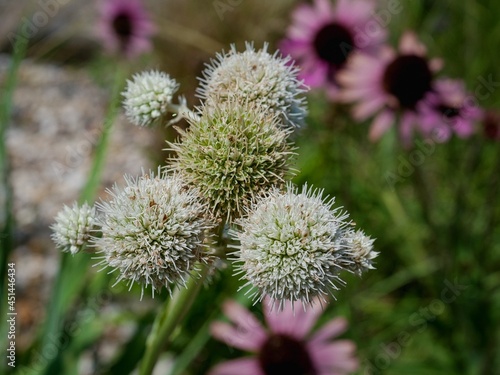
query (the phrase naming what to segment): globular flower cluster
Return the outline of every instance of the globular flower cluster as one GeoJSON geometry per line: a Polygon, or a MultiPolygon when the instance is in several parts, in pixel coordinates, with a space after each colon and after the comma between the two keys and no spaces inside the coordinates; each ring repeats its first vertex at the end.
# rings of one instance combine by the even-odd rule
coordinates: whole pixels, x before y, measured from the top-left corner
{"type": "Polygon", "coordinates": [[[74,255],[83,249],[87,243],[90,237],[92,232],[96,227],[97,217],[95,207],[91,207],[86,203],[80,206],[75,202],[72,207],[66,206],[60,211],[56,217],[55,222],[51,227],[53,231],[52,238],[58,248],[65,252],[69,252],[74,255]]]}
{"type": "Polygon", "coordinates": [[[196,191],[192,189],[186,189],[183,182],[176,176],[162,175],[159,170],[156,177],[152,171],[137,178],[126,176],[126,187],[122,189],[116,186],[109,192],[112,199],[96,204],[102,215],[100,222],[102,235],[93,239],[93,244],[102,255],[100,264],[119,271],[118,281],[125,279],[131,283],[138,282],[143,286],[151,285],[153,294],[156,289],[169,288],[171,284],[183,284],[197,261],[203,261],[208,255],[203,249],[205,231],[213,225],[205,217],[205,208],[196,191]]]}
{"type": "Polygon", "coordinates": [[[355,230],[346,230],[343,234],[343,251],[347,252],[346,256],[342,257],[340,260],[344,262],[343,267],[361,276],[362,273],[370,269],[374,269],[373,263],[373,259],[377,257],[379,253],[373,250],[373,246],[374,240],[368,236],[361,230],[353,231],[355,230]]]}
{"type": "Polygon", "coordinates": [[[177,154],[172,160],[171,169],[179,173],[185,181],[199,189],[200,193],[208,202],[211,212],[217,217],[228,219],[240,216],[244,209],[254,199],[274,186],[284,184],[286,176],[292,172],[289,166],[291,157],[294,153],[294,148],[286,141],[290,132],[279,127],[280,119],[271,112],[264,111],[252,104],[228,103],[217,108],[205,106],[201,109],[199,118],[192,118],[188,131],[181,131],[182,139],[176,143],[168,143],[177,154]]]}
{"type": "Polygon", "coordinates": [[[257,290],[251,295],[255,299],[261,300],[267,295],[280,302],[285,300],[300,301],[306,306],[314,296],[324,296],[344,283],[339,276],[341,270],[350,269],[361,272],[371,267],[371,261],[377,254],[371,251],[373,240],[360,234],[353,235],[347,213],[337,208],[333,209],[334,199],[326,201],[322,197],[322,191],[309,188],[305,185],[300,192],[292,185],[288,183],[286,191],[273,190],[265,198],[258,201],[250,208],[247,215],[237,221],[240,229],[230,231],[231,236],[240,243],[233,254],[237,263],[237,267],[243,278],[248,280],[247,285],[253,285],[257,290]]]}
{"type": "Polygon", "coordinates": [[[122,94],[124,97],[124,106],[127,118],[134,124],[138,126],[151,126],[162,116],[166,114],[172,102],[173,96],[179,87],[178,83],[166,73],[155,71],[148,71],[133,75],[133,80],[128,80],[126,89],[122,94]]]}
{"type": "Polygon", "coordinates": [[[273,54],[267,53],[268,45],[264,44],[262,49],[256,51],[252,44],[246,43],[246,51],[238,52],[234,44],[228,53],[221,53],[217,55],[217,59],[212,61],[203,72],[203,78],[200,78],[200,85],[197,90],[200,97],[205,100],[205,104],[216,107],[225,102],[248,102],[253,103],[264,111],[270,111],[280,116],[284,127],[298,127],[303,124],[307,111],[303,95],[307,88],[297,78],[299,70],[293,66],[290,57],[281,57],[278,51],[273,54]]]}
{"type": "Polygon", "coordinates": [[[235,240],[229,260],[235,260],[237,274],[255,288],[252,297],[261,301],[268,296],[283,308],[285,301],[299,302],[306,306],[319,298],[324,302],[327,295],[344,284],[340,276],[342,271],[360,274],[373,267],[373,259],[379,254],[373,250],[373,240],[361,231],[355,231],[345,211],[333,207],[334,199],[324,200],[322,191],[304,186],[301,191],[287,182],[296,172],[291,165],[297,150],[290,139],[295,129],[303,124],[306,113],[305,99],[301,96],[307,89],[297,77],[299,72],[289,57],[283,58],[278,53],[270,54],[266,43],[260,51],[247,43],[245,51],[239,53],[233,45],[229,52],[219,54],[203,73],[197,94],[205,101],[194,111],[189,111],[185,100],[174,106],[172,99],[179,86],[167,73],[150,71],[134,75],[123,93],[126,116],[137,126],[150,126],[169,112],[188,121],[188,129],[178,129],[181,138],[167,144],[173,153],[164,171],[150,172],[137,177],[125,176],[126,185],[123,189],[116,185],[109,191],[111,198],[96,204],[100,217],[89,206],[66,208],[58,217],[53,238],[64,251],[78,252],[88,241],[96,249],[100,267],[118,272],[117,281],[140,284],[142,289],[152,286],[152,293],[165,287],[171,292],[176,286],[185,285],[188,277],[196,273],[197,264],[212,260],[215,254],[207,249],[217,226],[222,239],[215,250],[225,259],[224,243],[235,240]]]}

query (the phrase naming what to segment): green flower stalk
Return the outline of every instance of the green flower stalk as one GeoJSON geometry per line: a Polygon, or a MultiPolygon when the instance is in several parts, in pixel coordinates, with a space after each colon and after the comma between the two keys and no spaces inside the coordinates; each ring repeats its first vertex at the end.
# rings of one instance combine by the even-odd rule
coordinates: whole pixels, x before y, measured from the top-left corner
{"type": "Polygon", "coordinates": [[[208,260],[209,254],[204,249],[207,230],[213,226],[205,216],[206,208],[195,189],[187,189],[177,175],[169,176],[158,171],[157,175],[150,171],[137,178],[125,176],[127,186],[122,189],[115,186],[110,192],[111,200],[96,204],[102,215],[99,220],[102,233],[101,237],[94,237],[92,241],[101,257],[100,265],[119,271],[118,281],[127,279],[131,287],[134,282],[141,284],[143,293],[145,287],[151,285],[153,297],[155,291],[165,287],[172,293],[172,286],[184,285],[196,262],[208,260]]]}
{"type": "Polygon", "coordinates": [[[305,97],[302,95],[309,89],[297,77],[300,70],[293,64],[290,57],[281,57],[278,51],[273,54],[267,52],[268,46],[267,42],[261,50],[255,50],[252,44],[246,43],[246,51],[238,52],[233,44],[229,53],[218,53],[216,60],[211,61],[203,72],[197,92],[199,97],[205,100],[205,105],[216,107],[225,102],[237,102],[244,103],[249,102],[265,110],[270,111],[280,117],[280,126],[293,128],[302,126],[307,113],[305,97]]]}
{"type": "Polygon", "coordinates": [[[179,130],[182,137],[181,141],[174,143],[168,142],[171,149],[177,153],[172,159],[170,169],[180,174],[189,185],[197,188],[208,203],[209,208],[215,217],[230,220],[241,215],[244,209],[251,201],[271,188],[285,183],[285,177],[294,174],[290,169],[291,156],[295,155],[294,148],[286,141],[291,131],[279,128],[280,121],[277,116],[250,103],[243,104],[230,102],[216,107],[201,107],[199,118],[190,118],[190,128],[186,131],[179,130]]]}

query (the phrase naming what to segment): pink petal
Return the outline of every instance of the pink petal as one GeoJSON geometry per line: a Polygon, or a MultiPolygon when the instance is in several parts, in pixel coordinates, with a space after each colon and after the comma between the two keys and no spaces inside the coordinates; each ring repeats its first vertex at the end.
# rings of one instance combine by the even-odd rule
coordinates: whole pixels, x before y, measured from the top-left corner
{"type": "Polygon", "coordinates": [[[358,361],[355,356],[355,350],[356,348],[353,342],[349,340],[339,340],[327,345],[310,345],[308,350],[316,367],[320,373],[333,374],[346,374],[356,370],[359,365],[358,361]]]}
{"type": "Polygon", "coordinates": [[[347,330],[347,326],[348,324],[346,319],[340,317],[334,319],[325,325],[314,334],[310,340],[309,340],[311,344],[318,344],[325,341],[329,340],[341,334],[347,330]]]}
{"type": "Polygon", "coordinates": [[[419,41],[415,33],[410,31],[406,31],[400,39],[399,50],[402,54],[415,54],[421,56],[425,56],[427,51],[425,46],[419,41]]]}
{"type": "Polygon", "coordinates": [[[373,12],[374,8],[374,3],[370,1],[362,0],[338,0],[336,8],[336,19],[345,24],[353,28],[357,27],[362,29],[370,18],[373,12]]]}
{"type": "Polygon", "coordinates": [[[241,358],[224,362],[212,368],[208,374],[209,375],[265,375],[260,368],[258,362],[256,358],[241,358]]]}
{"type": "Polygon", "coordinates": [[[331,15],[333,12],[330,1],[328,0],[315,0],[314,4],[316,8],[317,13],[321,15],[331,15]]]}
{"type": "Polygon", "coordinates": [[[234,301],[230,300],[225,302],[222,308],[226,316],[232,321],[239,326],[246,329],[254,331],[263,336],[267,336],[266,335],[265,331],[261,324],[251,312],[247,309],[241,305],[234,301]]]}
{"type": "Polygon", "coordinates": [[[429,64],[431,71],[435,73],[439,71],[443,68],[444,64],[444,62],[442,59],[438,58],[434,58],[429,61],[429,64]]]}
{"type": "Polygon", "coordinates": [[[385,97],[381,96],[375,96],[356,105],[353,110],[353,114],[354,118],[359,120],[363,120],[367,118],[375,113],[384,105],[385,101],[385,97]]]}
{"type": "Polygon", "coordinates": [[[365,100],[374,96],[375,95],[379,95],[378,90],[371,86],[362,86],[358,87],[354,87],[342,88],[338,99],[345,103],[348,103],[359,100],[365,100]]]}
{"type": "Polygon", "coordinates": [[[313,299],[311,302],[313,304],[305,307],[298,301],[293,304],[287,300],[282,311],[275,307],[269,298],[266,298],[264,305],[264,311],[267,323],[273,333],[279,333],[286,334],[299,340],[303,340],[310,331],[323,311],[325,306],[323,302],[318,298],[313,299]]]}
{"type": "Polygon", "coordinates": [[[300,72],[300,76],[303,80],[305,84],[311,87],[317,87],[321,86],[326,82],[327,78],[328,69],[327,65],[318,60],[313,61],[311,58],[309,61],[302,63],[302,69],[300,72]]]}
{"type": "Polygon", "coordinates": [[[400,137],[404,146],[409,147],[411,143],[412,134],[413,132],[413,128],[416,122],[416,117],[413,113],[407,112],[402,114],[399,127],[400,131],[400,137]]]}
{"type": "Polygon", "coordinates": [[[254,331],[245,331],[239,327],[235,327],[225,322],[215,322],[211,324],[210,329],[212,336],[220,341],[224,342],[230,346],[246,351],[257,352],[262,345],[263,339],[260,335],[255,335],[254,331]]]}
{"type": "Polygon", "coordinates": [[[389,110],[385,110],[378,115],[373,122],[370,129],[369,135],[369,139],[373,142],[377,141],[390,127],[393,123],[395,119],[393,112],[389,110]]]}
{"type": "Polygon", "coordinates": [[[297,23],[302,24],[305,26],[308,26],[312,29],[318,29],[318,25],[324,24],[325,23],[332,19],[332,12],[323,12],[315,7],[307,5],[299,5],[293,13],[292,18],[293,24],[297,23]]]}

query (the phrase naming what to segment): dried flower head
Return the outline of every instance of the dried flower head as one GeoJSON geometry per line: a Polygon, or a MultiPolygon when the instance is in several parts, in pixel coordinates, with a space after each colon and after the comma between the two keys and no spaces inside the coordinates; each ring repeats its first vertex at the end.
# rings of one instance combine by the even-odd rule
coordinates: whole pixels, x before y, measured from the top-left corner
{"type": "Polygon", "coordinates": [[[134,282],[140,283],[143,289],[151,284],[153,296],[156,289],[161,289],[164,285],[171,293],[170,284],[184,284],[196,261],[201,260],[207,255],[203,251],[204,232],[211,226],[205,217],[205,207],[200,201],[197,190],[187,189],[177,175],[170,176],[163,174],[158,170],[157,176],[152,171],[137,178],[125,176],[126,187],[121,189],[116,186],[110,191],[111,199],[97,204],[98,209],[102,212],[101,226],[102,236],[92,239],[102,256],[99,264],[119,271],[118,281],[127,279],[131,287],[134,282]]]}
{"type": "Polygon", "coordinates": [[[294,154],[293,147],[286,141],[290,131],[281,129],[277,126],[278,118],[271,113],[251,104],[244,105],[228,103],[215,108],[204,106],[200,111],[200,118],[190,118],[190,128],[186,131],[181,131],[182,142],[168,144],[178,154],[172,160],[171,168],[181,174],[184,180],[199,189],[202,196],[206,199],[213,214],[220,218],[230,219],[239,216],[252,199],[272,187],[284,183],[284,178],[289,172],[289,161],[294,154]]]}
{"type": "Polygon", "coordinates": [[[132,80],[127,80],[127,86],[125,90],[122,94],[124,98],[123,104],[125,109],[127,118],[133,123],[138,126],[152,126],[162,115],[166,114],[172,102],[173,95],[179,89],[179,84],[166,73],[157,71],[146,71],[134,75],[132,80]]]}
{"type": "Polygon", "coordinates": [[[251,295],[255,299],[261,300],[266,294],[281,304],[284,300],[301,301],[304,305],[309,304],[312,297],[325,295],[333,289],[338,289],[338,284],[344,284],[339,275],[345,264],[351,264],[351,252],[344,237],[346,232],[348,214],[338,208],[332,209],[335,199],[326,200],[322,198],[323,190],[313,190],[305,185],[299,193],[297,188],[288,183],[286,191],[273,190],[265,197],[253,204],[247,215],[236,222],[241,229],[230,231],[231,236],[240,242],[233,254],[237,263],[237,273],[249,281],[243,286],[252,285],[258,289],[251,295]]]}
{"type": "Polygon", "coordinates": [[[307,90],[303,83],[297,79],[299,69],[293,66],[290,57],[282,58],[277,50],[273,55],[267,52],[268,46],[267,42],[261,50],[256,51],[251,43],[247,43],[245,52],[237,52],[236,47],[232,44],[230,52],[217,54],[217,59],[212,61],[203,72],[203,76],[200,80],[200,86],[197,90],[199,97],[205,100],[206,105],[216,106],[225,101],[242,102],[252,102],[266,110],[272,111],[280,116],[282,126],[291,127],[297,127],[303,124],[306,113],[305,98],[301,95],[307,90]]]}
{"type": "Polygon", "coordinates": [[[92,232],[96,227],[96,212],[95,207],[91,207],[85,202],[81,207],[75,202],[72,207],[66,206],[56,215],[56,222],[50,227],[53,231],[52,238],[58,248],[64,252],[68,252],[75,254],[82,250],[89,240],[92,232]]]}

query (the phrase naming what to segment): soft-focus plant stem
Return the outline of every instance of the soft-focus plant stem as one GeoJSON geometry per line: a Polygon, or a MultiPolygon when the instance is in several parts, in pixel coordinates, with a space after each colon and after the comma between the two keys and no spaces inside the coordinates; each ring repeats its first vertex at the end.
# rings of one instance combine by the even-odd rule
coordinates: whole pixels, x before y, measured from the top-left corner
{"type": "Polygon", "coordinates": [[[176,291],[171,301],[163,306],[162,311],[158,314],[149,337],[146,344],[145,354],[142,362],[140,366],[140,375],[150,375],[153,370],[160,353],[183,318],[189,310],[199,292],[204,281],[208,273],[209,265],[201,265],[201,278],[190,277],[185,288],[180,289],[176,291]]]}
{"type": "MultiPolygon", "coordinates": [[[[9,167],[6,140],[6,132],[12,113],[12,100],[17,81],[17,75],[21,62],[25,55],[28,43],[28,39],[21,36],[17,38],[14,48],[14,53],[9,70],[5,76],[4,89],[1,97],[0,108],[0,296],[2,317],[7,316],[3,313],[6,306],[7,298],[3,298],[6,291],[7,263],[13,246],[12,235],[14,220],[12,210],[13,197],[9,179],[9,167]]],[[[0,326],[0,332],[2,339],[7,337],[6,330],[6,319],[2,319],[0,326]]],[[[0,370],[6,366],[7,361],[1,361],[0,370]]],[[[0,349],[4,349],[3,343],[0,349]]]]}
{"type": "MultiPolygon", "coordinates": [[[[79,290],[84,286],[86,270],[87,272],[90,256],[79,256],[77,260],[68,253],[63,253],[61,257],[59,273],[55,282],[54,291],[48,309],[46,324],[43,332],[42,341],[42,349],[51,343],[54,338],[59,336],[62,325],[64,312],[74,299],[79,295],[79,290]],[[79,278],[74,276],[79,274],[79,278]]],[[[89,177],[86,184],[83,189],[79,200],[81,204],[86,201],[92,203],[99,187],[102,173],[106,159],[106,154],[112,127],[117,115],[121,89],[123,85],[123,72],[118,68],[114,81],[114,87],[107,113],[105,117],[104,124],[101,136],[96,146],[93,162],[89,177]]]]}

